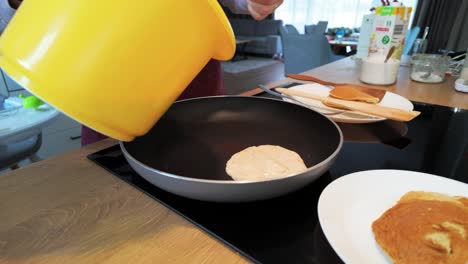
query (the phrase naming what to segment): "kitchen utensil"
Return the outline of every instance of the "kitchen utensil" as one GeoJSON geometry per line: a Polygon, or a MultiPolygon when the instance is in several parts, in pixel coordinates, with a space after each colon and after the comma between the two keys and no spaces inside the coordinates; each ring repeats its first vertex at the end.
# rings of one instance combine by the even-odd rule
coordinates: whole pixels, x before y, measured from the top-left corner
{"type": "Polygon", "coordinates": [[[421,54],[422,54],[426,53],[427,47],[427,40],[428,39],[424,40],[420,38],[417,38],[414,43],[414,44],[412,48],[412,55],[421,54]]]}
{"type": "MultiPolygon", "coordinates": [[[[260,84],[260,85],[257,86],[267,93],[277,97],[284,98],[292,101],[304,107],[311,109],[315,111],[315,109],[304,103],[296,99],[292,96],[290,96],[286,94],[276,92],[271,89],[266,88],[265,86],[260,84]]],[[[346,110],[341,110],[337,109],[337,111],[331,112],[322,112],[322,114],[327,115],[335,115],[347,112],[346,110]]],[[[323,108],[320,109],[324,110],[328,110],[329,109],[323,108]]]]}
{"type": "MultiPolygon", "coordinates": [[[[342,123],[359,124],[365,124],[378,122],[386,120],[386,118],[371,115],[349,110],[343,114],[333,115],[328,115],[329,118],[336,122],[342,123]],[[359,113],[359,115],[355,115],[354,113],[359,113]]],[[[414,109],[414,105],[407,99],[391,92],[387,92],[385,96],[378,105],[410,111],[414,109]]],[[[325,86],[315,83],[306,83],[287,88],[290,90],[303,92],[307,93],[311,93],[322,97],[326,97],[330,96],[330,89],[325,86]]],[[[294,96],[296,100],[300,101],[315,109],[321,113],[332,112],[336,112],[338,108],[334,108],[326,106],[319,100],[307,98],[299,96],[294,96]]],[[[283,99],[283,100],[291,102],[287,99],[283,99]]]]}
{"type": "Polygon", "coordinates": [[[415,27],[408,33],[407,38],[403,51],[402,55],[412,55],[410,52],[420,31],[420,27],[415,27]]]}
{"type": "Polygon", "coordinates": [[[430,75],[431,77],[432,70],[430,69],[428,69],[428,71],[420,76],[421,78],[426,80],[430,75]]]}
{"type": "Polygon", "coordinates": [[[310,81],[318,83],[329,86],[344,86],[342,85],[350,86],[361,91],[377,98],[378,98],[380,102],[385,95],[386,91],[384,90],[367,87],[355,84],[345,83],[338,83],[322,80],[318,78],[307,75],[299,74],[287,74],[287,77],[298,80],[306,81],[310,81]]]}
{"type": "Polygon", "coordinates": [[[40,1],[24,1],[0,38],[0,67],[22,86],[41,99],[82,123],[102,133],[120,140],[128,141],[139,135],[145,134],[172,104],[210,59],[227,60],[233,56],[235,48],[234,34],[225,13],[216,0],[160,1],[146,1],[142,4],[131,4],[127,1],[104,0],[100,1],[44,0],[40,1]]]}
{"type": "Polygon", "coordinates": [[[274,99],[255,97],[231,96],[219,96],[184,100],[174,103],[149,132],[131,142],[120,142],[122,151],[133,169],[149,182],[169,192],[194,199],[219,202],[238,202],[260,200],[276,197],[296,190],[312,182],[321,176],[335,161],[343,143],[343,136],[338,126],[328,118],[317,112],[298,105],[274,99]],[[284,178],[260,181],[233,181],[225,172],[226,163],[232,155],[248,147],[263,144],[278,145],[297,152],[303,159],[308,169],[302,173],[284,178]]]}
{"type": "Polygon", "coordinates": [[[292,101],[297,104],[315,111],[320,109],[320,113],[327,116],[333,116],[346,113],[349,117],[360,118],[376,119],[377,117],[373,116],[363,113],[355,112],[351,112],[347,110],[340,109],[336,109],[336,108],[331,111],[330,112],[330,108],[326,108],[317,106],[311,106],[298,100],[292,96],[282,93],[277,92],[272,89],[269,89],[262,85],[258,85],[261,89],[268,93],[277,97],[283,98],[287,100],[292,101]]]}
{"type": "Polygon", "coordinates": [[[357,111],[398,121],[409,121],[413,119],[421,113],[417,111],[409,111],[393,108],[378,105],[359,102],[349,101],[343,100],[327,97],[323,97],[312,94],[299,91],[290,90],[282,88],[277,88],[277,91],[285,94],[305,97],[321,101],[324,104],[330,107],[341,108],[357,111]]]}
{"type": "Polygon", "coordinates": [[[395,50],[395,46],[392,46],[389,50],[386,56],[384,63],[388,63],[387,62],[391,57],[393,54],[395,50]]]}
{"type": "Polygon", "coordinates": [[[330,96],[339,99],[353,101],[361,101],[363,102],[375,104],[379,102],[379,99],[375,97],[371,96],[366,93],[360,91],[352,86],[348,86],[344,85],[342,86],[337,86],[330,91],[330,96]]]}
{"type": "Polygon", "coordinates": [[[425,28],[422,39],[423,43],[425,41],[429,31],[429,27],[425,27],[425,28]]]}

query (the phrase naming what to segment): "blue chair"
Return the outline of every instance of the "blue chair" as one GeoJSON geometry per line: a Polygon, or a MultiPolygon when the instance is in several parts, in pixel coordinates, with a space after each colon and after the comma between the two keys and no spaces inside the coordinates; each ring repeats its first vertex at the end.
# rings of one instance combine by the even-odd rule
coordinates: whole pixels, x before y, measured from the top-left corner
{"type": "Polygon", "coordinates": [[[312,34],[317,33],[317,25],[306,25],[305,24],[304,29],[305,34],[312,34]]]}
{"type": "Polygon", "coordinates": [[[314,33],[316,34],[301,34],[289,33],[285,26],[280,29],[283,51],[283,56],[285,68],[285,74],[294,73],[300,73],[323,65],[344,58],[344,56],[338,56],[333,54],[331,47],[326,37],[322,34],[314,33]]]}
{"type": "Polygon", "coordinates": [[[305,34],[315,34],[313,33],[321,34],[325,34],[327,26],[328,26],[328,21],[320,21],[316,24],[318,25],[306,25],[304,26],[305,34]]]}
{"type": "Polygon", "coordinates": [[[298,35],[300,34],[296,27],[292,25],[288,24],[286,24],[283,29],[286,30],[287,33],[290,34],[294,34],[298,35]]]}

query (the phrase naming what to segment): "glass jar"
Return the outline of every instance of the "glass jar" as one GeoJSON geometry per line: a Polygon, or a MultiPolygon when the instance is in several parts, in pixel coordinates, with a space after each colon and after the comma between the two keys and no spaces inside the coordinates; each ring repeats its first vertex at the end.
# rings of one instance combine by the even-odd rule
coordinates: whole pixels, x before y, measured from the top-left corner
{"type": "Polygon", "coordinates": [[[427,48],[427,39],[425,39],[417,38],[414,43],[412,48],[410,51],[410,55],[417,54],[422,54],[426,52],[427,48]]]}
{"type": "Polygon", "coordinates": [[[412,59],[411,80],[419,82],[428,83],[439,83],[444,81],[449,62],[449,57],[447,56],[436,54],[416,54],[412,59]]]}
{"type": "Polygon", "coordinates": [[[464,61],[464,65],[460,74],[460,79],[463,79],[464,81],[468,81],[468,50],[467,48],[467,53],[466,53],[464,61]]]}

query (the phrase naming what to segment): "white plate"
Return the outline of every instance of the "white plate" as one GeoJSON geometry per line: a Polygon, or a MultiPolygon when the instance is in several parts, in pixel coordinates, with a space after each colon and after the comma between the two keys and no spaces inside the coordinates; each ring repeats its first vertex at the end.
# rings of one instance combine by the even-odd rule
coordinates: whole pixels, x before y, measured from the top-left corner
{"type": "MultiPolygon", "coordinates": [[[[337,122],[348,123],[371,123],[386,120],[385,118],[377,117],[369,117],[362,115],[355,115],[352,111],[344,113],[335,115],[329,115],[328,117],[333,120],[337,122]]],[[[411,111],[414,107],[412,103],[407,99],[401,96],[391,92],[387,91],[381,102],[378,103],[378,105],[386,106],[411,111]]],[[[320,96],[327,97],[331,89],[328,87],[320,84],[314,83],[309,83],[307,84],[299,85],[288,88],[290,89],[315,94],[320,96]]],[[[318,100],[310,99],[297,96],[294,96],[294,98],[308,105],[318,111],[325,114],[339,112],[337,109],[328,107],[324,105],[318,100]]],[[[284,100],[289,101],[288,98],[284,100]]]]}
{"type": "Polygon", "coordinates": [[[402,195],[409,191],[430,191],[453,195],[468,196],[468,184],[438,176],[416,172],[397,170],[369,170],[350,174],[339,178],[328,185],[321,193],[318,204],[318,217],[325,235],[333,248],[345,263],[391,263],[387,256],[380,248],[374,238],[371,227],[372,222],[397,202],[402,195]]]}

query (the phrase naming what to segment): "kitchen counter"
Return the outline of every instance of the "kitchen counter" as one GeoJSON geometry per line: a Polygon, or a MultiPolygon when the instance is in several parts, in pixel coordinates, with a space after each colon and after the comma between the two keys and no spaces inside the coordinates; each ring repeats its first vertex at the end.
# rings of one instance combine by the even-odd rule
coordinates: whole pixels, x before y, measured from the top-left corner
{"type": "Polygon", "coordinates": [[[183,218],[141,192],[130,186],[86,158],[89,154],[117,143],[109,139],[11,172],[0,177],[0,263],[175,263],[247,263],[244,258],[183,218]]]}

